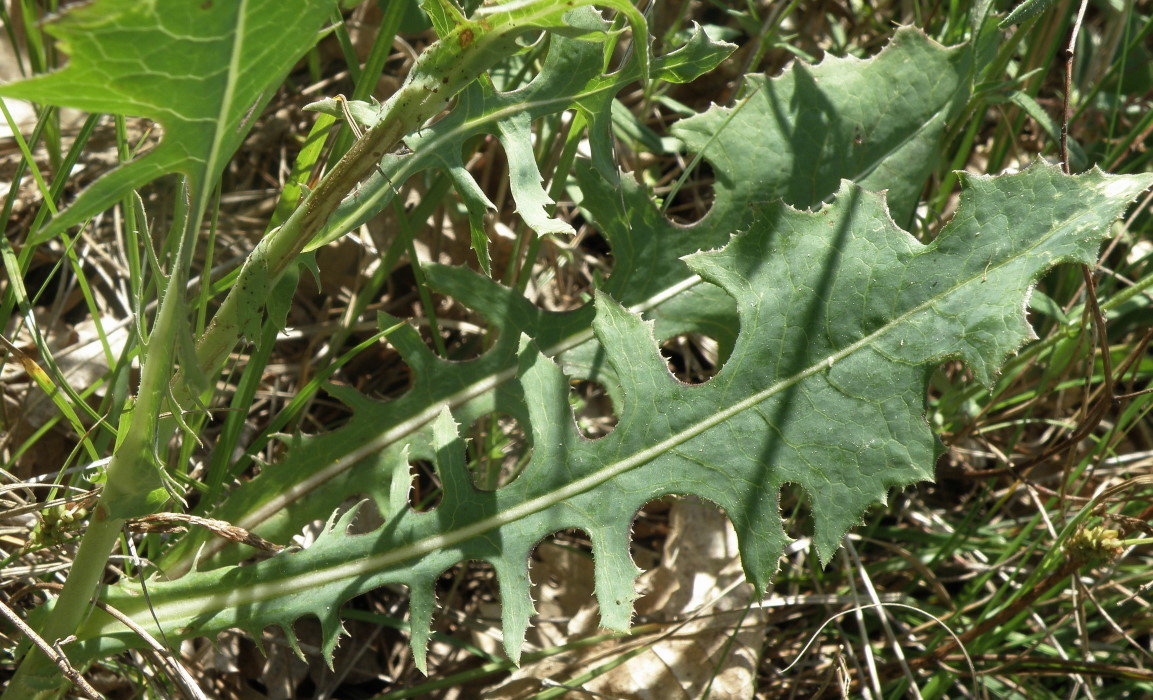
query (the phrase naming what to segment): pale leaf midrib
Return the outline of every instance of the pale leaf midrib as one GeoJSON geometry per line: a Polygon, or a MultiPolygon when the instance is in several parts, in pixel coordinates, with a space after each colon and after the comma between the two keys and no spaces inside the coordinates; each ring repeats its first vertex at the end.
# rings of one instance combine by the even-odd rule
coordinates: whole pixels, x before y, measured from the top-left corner
{"type": "MultiPolygon", "coordinates": [[[[203,615],[208,610],[221,610],[237,606],[257,604],[302,590],[329,585],[353,577],[370,576],[385,568],[465,541],[568,500],[595,488],[613,478],[646,463],[813,375],[830,368],[842,359],[868,346],[912,317],[982,277],[981,272],[961,279],[949,288],[929,298],[850,345],[788,378],[753,394],[727,408],[723,409],[659,442],[552,492],[524,502],[499,514],[446,533],[425,538],[407,546],[317,570],[287,575],[287,579],[260,583],[224,593],[194,595],[178,601],[162,602],[153,606],[153,612],[161,622],[177,623],[191,615],[203,615]]],[[[1064,231],[1079,218],[1097,218],[1088,213],[1082,213],[1058,226],[1053,226],[1045,236],[1037,237],[1032,244],[989,270],[995,270],[1023,257],[1064,231]]],[[[442,403],[419,414],[440,415],[442,403]]],[[[502,372],[472,386],[495,382],[506,373],[502,372]]],[[[1042,263],[1037,274],[1046,268],[1042,263]]],[[[572,338],[586,336],[582,332],[572,338]]]]}

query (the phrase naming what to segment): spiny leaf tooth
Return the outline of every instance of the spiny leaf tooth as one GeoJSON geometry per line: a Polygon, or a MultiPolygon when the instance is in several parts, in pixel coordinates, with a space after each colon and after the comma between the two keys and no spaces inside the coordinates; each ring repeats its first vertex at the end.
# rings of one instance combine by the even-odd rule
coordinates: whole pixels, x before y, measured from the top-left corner
{"type": "MultiPolygon", "coordinates": [[[[411,325],[404,323],[399,326],[388,337],[388,341],[398,352],[413,373],[418,375],[436,366],[442,362],[428,347],[421,338],[418,333],[411,325]]],[[[390,326],[394,325],[401,320],[383,313],[378,315],[390,326]]]]}
{"type": "MultiPolygon", "coordinates": [[[[286,450],[293,451],[300,449],[313,437],[311,436],[299,433],[291,434],[278,432],[271,435],[271,439],[275,440],[283,445],[286,450]]],[[[260,459],[260,455],[253,455],[253,459],[260,459]]],[[[267,460],[262,463],[267,465],[267,460]]]]}
{"type": "Polygon", "coordinates": [[[465,452],[463,439],[459,436],[459,426],[453,418],[450,409],[444,406],[433,423],[433,439],[436,454],[435,467],[442,484],[442,494],[441,507],[450,512],[460,504],[471,498],[476,491],[464,459],[465,452]]]}
{"type": "Polygon", "coordinates": [[[350,386],[338,384],[324,383],[325,392],[335,397],[342,403],[354,412],[362,410],[369,411],[378,406],[380,403],[370,398],[350,386]]]}
{"type": "Polygon", "coordinates": [[[205,547],[205,543],[202,543],[196,550],[192,558],[192,565],[189,570],[192,571],[199,571],[202,560],[202,554],[205,547]]]}
{"type": "Polygon", "coordinates": [[[515,343],[519,333],[525,326],[537,326],[540,322],[538,318],[544,315],[532,301],[495,281],[468,268],[428,263],[424,270],[429,284],[438,291],[452,297],[485,316],[485,320],[500,331],[497,342],[498,347],[503,343],[515,343]],[[503,313],[493,314],[492,309],[501,309],[503,313]]]}
{"type": "Polygon", "coordinates": [[[396,461],[391,482],[389,486],[389,493],[388,512],[384,514],[386,518],[403,512],[410,502],[409,498],[414,486],[414,481],[409,469],[410,459],[410,446],[406,444],[402,447],[400,458],[396,461]]]}
{"type": "Polygon", "coordinates": [[[324,614],[318,615],[321,624],[323,640],[322,647],[322,654],[330,670],[334,670],[333,659],[334,653],[342,637],[348,634],[338,614],[339,606],[333,606],[324,614]]]}
{"type": "Polygon", "coordinates": [[[497,574],[502,608],[502,624],[505,650],[509,657],[518,666],[530,618],[536,609],[531,596],[527,562],[527,555],[516,558],[514,563],[506,559],[498,559],[491,562],[497,574]]]}
{"type": "Polygon", "coordinates": [[[317,536],[316,542],[344,536],[351,525],[360,509],[367,501],[367,499],[363,499],[342,512],[339,508],[331,514],[324,526],[317,536]]]}
{"type": "Polygon", "coordinates": [[[654,333],[655,324],[626,309],[608,294],[598,292],[595,298],[597,314],[593,325],[621,382],[626,405],[619,410],[622,421],[628,418],[629,408],[627,400],[642,392],[646,395],[650,394],[649,388],[681,383],[671,373],[667,363],[663,360],[654,333]],[[625,345],[630,339],[625,334],[634,337],[643,334],[646,352],[641,357],[625,345]],[[618,328],[627,330],[623,334],[618,328]]]}
{"type": "MultiPolygon", "coordinates": [[[[307,658],[302,650],[297,636],[291,622],[287,622],[282,624],[278,625],[285,637],[290,647],[298,658],[303,661],[307,661],[307,658]]],[[[263,648],[261,651],[264,654],[263,648]]]]}
{"type": "Polygon", "coordinates": [[[267,652],[264,643],[264,627],[256,625],[242,627],[249,635],[261,656],[267,657],[267,652]]]}
{"type": "Polygon", "coordinates": [[[431,635],[431,627],[432,617],[435,607],[434,581],[421,578],[412,581],[409,585],[410,600],[409,609],[410,644],[414,657],[416,667],[423,673],[427,674],[427,656],[428,646],[431,635]]]}

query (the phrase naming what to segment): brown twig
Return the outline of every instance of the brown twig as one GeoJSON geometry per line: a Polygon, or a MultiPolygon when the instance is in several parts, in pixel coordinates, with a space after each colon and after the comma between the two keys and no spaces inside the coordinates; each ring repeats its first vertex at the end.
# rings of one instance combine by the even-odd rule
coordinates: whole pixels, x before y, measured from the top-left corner
{"type": "MultiPolygon", "coordinates": [[[[92,600],[93,605],[105,612],[123,624],[140,637],[164,662],[170,669],[170,675],[184,691],[187,696],[196,700],[208,700],[207,696],[200,689],[184,667],[173,655],[172,651],[166,648],[142,627],[122,612],[104,602],[97,600],[92,600]]],[[[60,584],[42,582],[34,586],[38,588],[59,591],[64,587],[60,584]]]]}
{"type": "MultiPolygon", "coordinates": [[[[1076,674],[1086,676],[1106,677],[1148,681],[1153,680],[1153,671],[1134,667],[1072,659],[1014,656],[1002,654],[979,654],[972,657],[974,661],[997,662],[1002,663],[994,670],[1018,674],[1076,674]]],[[[959,665],[955,672],[965,673],[964,668],[959,665]]],[[[981,674],[989,674],[988,669],[981,674]]]]}
{"type": "Polygon", "coordinates": [[[1097,288],[1090,265],[1082,265],[1082,272],[1086,287],[1086,301],[1091,321],[1094,327],[1102,354],[1102,369],[1104,381],[1104,393],[1109,402],[1114,402],[1114,383],[1112,363],[1109,349],[1106,322],[1097,300],[1097,288]]]}
{"type": "MultiPolygon", "coordinates": [[[[1082,274],[1085,286],[1086,306],[1101,352],[1104,383],[1104,398],[1098,401],[1090,410],[1078,431],[1086,436],[1099,425],[1109,406],[1116,405],[1112,365],[1105,319],[1098,304],[1096,283],[1093,277],[1093,265],[1082,265],[1082,274]]],[[[1060,146],[1063,170],[1066,175],[1071,174],[1068,134],[1072,110],[1071,99],[1073,64],[1078,36],[1084,17],[1088,0],[1082,0],[1071,30],[1069,43],[1066,49],[1063,103],[1060,146]]],[[[1069,466],[1067,462],[1062,471],[1061,494],[1065,495],[1069,466]]],[[[1090,405],[1091,395],[1086,396],[1086,406],[1090,405]]],[[[1090,379],[1092,375],[1092,365],[1089,366],[1090,379]]]]}
{"type": "Polygon", "coordinates": [[[51,645],[41,637],[12,609],[0,600],[0,613],[10,622],[50,659],[56,664],[67,679],[80,689],[85,696],[96,700],[100,700],[101,696],[83,677],[81,673],[72,666],[63,652],[60,648],[62,642],[68,640],[59,640],[51,645]]]}
{"type": "Polygon", "coordinates": [[[1072,27],[1069,45],[1066,49],[1065,78],[1065,87],[1063,99],[1063,111],[1061,123],[1060,148],[1063,167],[1066,174],[1070,173],[1068,141],[1068,128],[1071,117],[1071,100],[1073,61],[1075,54],[1076,43],[1086,10],[1088,0],[1082,0],[1077,16],[1072,27]]]}
{"type": "Polygon", "coordinates": [[[203,527],[220,537],[236,543],[243,544],[268,552],[277,553],[283,550],[283,546],[270,542],[249,531],[224,521],[181,513],[165,512],[130,519],[127,524],[130,531],[146,533],[171,532],[185,532],[188,525],[203,527]]]}

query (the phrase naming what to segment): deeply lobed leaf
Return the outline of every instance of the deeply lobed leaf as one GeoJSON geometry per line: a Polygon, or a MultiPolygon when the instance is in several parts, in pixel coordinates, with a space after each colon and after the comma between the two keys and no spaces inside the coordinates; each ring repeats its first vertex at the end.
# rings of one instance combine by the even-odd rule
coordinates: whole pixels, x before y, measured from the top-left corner
{"type": "MultiPolygon", "coordinates": [[[[389,582],[410,587],[414,652],[423,664],[436,576],[456,562],[473,559],[491,563],[501,584],[506,648],[515,660],[533,607],[528,597],[527,555],[539,540],[562,528],[580,528],[589,534],[596,557],[596,584],[604,625],[618,629],[629,623],[636,571],[628,550],[630,520],[645,501],[670,493],[693,494],[723,506],[736,528],[746,575],[763,591],[787,540],[776,504],[782,484],[800,483],[811,498],[817,550],[826,561],[845,531],[892,488],[930,477],[937,448],[923,410],[928,369],[945,358],[962,358],[982,380],[989,381],[1004,358],[1030,336],[1024,310],[1030,287],[1058,261],[1091,261],[1110,222],[1153,180],[1153,176],[1062,175],[1054,166],[1038,165],[1016,175],[967,179],[959,211],[935,242],[923,246],[893,223],[880,196],[844,182],[834,202],[811,214],[775,204],[757,209],[750,226],[720,250],[688,256],[690,268],[734,297],[741,328],[732,355],[716,378],[699,387],[682,384],[670,375],[647,323],[603,294],[596,299],[595,333],[620,384],[619,425],[609,436],[592,442],[578,434],[568,402],[568,378],[524,336],[520,341],[515,384],[523,395],[519,416],[532,434],[532,460],[515,482],[493,493],[473,487],[455,423],[445,410],[432,423],[430,454],[444,485],[443,501],[430,513],[412,512],[396,483],[381,504],[384,525],[367,535],[347,536],[348,513],[307,550],[246,567],[194,573],[178,581],[150,583],[151,611],[168,630],[195,624],[200,634],[230,626],[287,625],[302,614],[320,616],[330,650],[339,624],[334,603],[389,582]]],[[[143,619],[145,603],[134,585],[107,590],[106,601],[143,619]]],[[[95,619],[80,639],[89,655],[112,644],[114,625],[95,619]]]]}
{"type": "MultiPolygon", "coordinates": [[[[644,310],[656,319],[659,338],[693,330],[714,336],[729,355],[738,325],[732,298],[714,285],[695,283],[681,256],[725,244],[731,232],[749,227],[756,202],[766,203],[781,198],[797,208],[808,208],[831,196],[840,179],[868,179],[878,189],[920,191],[924,176],[900,168],[909,153],[932,154],[939,148],[944,116],[956,112],[966,93],[965,51],[940,47],[915,29],[901,29],[891,47],[869,61],[829,59],[814,67],[794,66],[779,78],[763,83],[736,111],[718,107],[680,123],[673,129],[709,160],[721,179],[713,212],[691,227],[671,224],[634,180],[579,161],[576,174],[587,207],[611,244],[615,269],[602,289],[625,305],[644,310]],[[821,163],[822,188],[797,191],[789,174],[803,167],[799,154],[821,163]],[[837,140],[870,133],[869,159],[837,160],[837,140]],[[806,143],[801,125],[835,116],[839,131],[816,144],[806,143]],[[937,72],[935,89],[912,94],[906,85],[931,70],[937,72]],[[860,94],[869,94],[872,111],[853,107],[860,94]],[[739,156],[753,143],[763,161],[739,156]]],[[[582,378],[606,378],[610,393],[616,390],[601,346],[591,340],[592,307],[561,315],[540,311],[526,300],[467,270],[428,266],[429,282],[444,294],[469,301],[498,330],[498,345],[476,363],[446,363],[423,351],[420,341],[403,333],[392,338],[413,369],[415,387],[407,396],[384,405],[347,397],[356,414],[345,429],[313,438],[295,438],[284,460],[233,493],[214,515],[283,543],[306,523],[324,518],[346,498],[388,492],[395,468],[381,460],[408,445],[426,445],[428,424],[446,404],[463,423],[490,410],[494,400],[487,390],[516,376],[515,337],[527,333],[546,353],[558,356],[567,373],[582,378]]],[[[515,93],[494,93],[476,84],[464,92],[456,110],[411,139],[412,154],[387,156],[381,167],[397,181],[427,167],[464,168],[459,159],[467,139],[494,130],[502,115],[524,112],[538,118],[577,101],[583,111],[607,117],[590,125],[590,139],[608,138],[607,106],[628,75],[603,76],[601,50],[591,43],[556,36],[540,75],[515,93]]],[[[654,75],[674,72],[680,81],[713,65],[726,50],[697,32],[686,47],[654,59],[654,75]]],[[[374,214],[394,192],[382,177],[374,176],[337,211],[326,237],[336,237],[374,214]]],[[[185,571],[204,539],[190,535],[165,557],[166,569],[185,571]]],[[[220,541],[208,541],[209,555],[222,548],[220,541]]],[[[607,144],[593,149],[594,163],[607,144]]],[[[916,195],[900,199],[910,209],[916,195]]]]}

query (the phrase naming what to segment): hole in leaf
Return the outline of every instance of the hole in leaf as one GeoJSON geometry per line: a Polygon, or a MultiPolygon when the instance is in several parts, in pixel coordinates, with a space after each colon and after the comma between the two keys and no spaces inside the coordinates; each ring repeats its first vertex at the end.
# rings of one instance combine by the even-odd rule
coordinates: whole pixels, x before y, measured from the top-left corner
{"type": "MultiPolygon", "coordinates": [[[[361,394],[380,399],[397,399],[409,390],[413,382],[413,374],[399,353],[385,340],[355,355],[339,372],[338,377],[346,378],[361,394]]],[[[358,334],[351,337],[348,343],[349,347],[362,340],[363,336],[358,334]]]]}
{"type": "Polygon", "coordinates": [[[698,610],[709,601],[728,597],[732,583],[743,582],[736,534],[724,509],[711,501],[690,495],[666,497],[658,507],[654,501],[646,505],[647,518],[638,517],[634,524],[634,532],[647,519],[654,519],[660,506],[659,532],[650,545],[659,557],[659,562],[649,568],[642,558],[646,552],[637,545],[644,541],[639,535],[634,537],[636,541],[634,557],[638,565],[646,568],[646,581],[650,594],[637,600],[636,611],[640,615],[666,619],[698,610]]]}
{"type": "MultiPolygon", "coordinates": [[[[586,227],[587,222],[581,214],[573,223],[578,229],[579,242],[580,250],[592,256],[599,265],[611,265],[613,261],[611,244],[601,231],[591,226],[586,227]]],[[[606,279],[612,270],[607,268],[599,268],[606,279]]]]}
{"type": "Polygon", "coordinates": [[[668,363],[669,371],[679,380],[687,384],[703,384],[713,377],[720,369],[718,356],[719,352],[718,342],[712,337],[697,333],[684,333],[671,338],[661,343],[661,353],[668,363]]]}
{"type": "MultiPolygon", "coordinates": [[[[266,625],[264,629],[242,634],[235,641],[224,646],[228,651],[235,654],[233,662],[239,664],[241,668],[261,668],[273,658],[291,668],[295,654],[288,636],[289,631],[298,643],[303,639],[306,644],[316,641],[307,638],[309,631],[307,625],[301,624],[301,619],[297,619],[288,624],[288,632],[278,625],[266,625]]],[[[264,684],[269,678],[247,678],[247,684],[262,693],[267,692],[264,684]]]]}
{"type": "Polygon", "coordinates": [[[569,400],[577,427],[582,436],[589,439],[599,439],[611,433],[618,423],[618,417],[615,413],[612,401],[603,384],[589,380],[575,380],[570,382],[569,400]]]}
{"type": "Polygon", "coordinates": [[[546,265],[540,265],[533,271],[530,286],[532,300],[538,307],[550,311],[566,311],[580,308],[591,300],[593,290],[602,286],[611,273],[611,255],[603,238],[591,228],[584,226],[573,240],[560,241],[556,238],[548,238],[541,256],[550,262],[546,265]],[[603,251],[592,252],[600,247],[603,251]]]}
{"type": "Polygon", "coordinates": [[[474,421],[464,435],[468,444],[467,457],[473,483],[479,490],[494,491],[511,483],[527,465],[531,456],[531,446],[523,429],[515,418],[505,413],[494,412],[483,416],[474,421]]]}
{"type": "Polygon", "coordinates": [[[356,513],[347,529],[347,534],[353,535],[362,534],[376,530],[383,524],[383,519],[374,499],[364,494],[358,494],[348,501],[354,504],[358,504],[356,513]]]}
{"type": "Polygon", "coordinates": [[[385,310],[392,315],[408,319],[412,326],[416,328],[427,347],[436,355],[452,362],[463,362],[475,359],[492,347],[498,336],[497,328],[488,324],[481,314],[450,297],[428,290],[427,297],[429,304],[425,305],[425,295],[420,292],[418,278],[411,265],[405,265],[393,272],[390,278],[390,289],[409,291],[388,306],[385,310]]]}
{"type": "Polygon", "coordinates": [[[537,616],[529,633],[529,642],[544,646],[552,646],[550,640],[570,638],[574,635],[595,633],[599,624],[599,607],[594,596],[594,565],[590,538],[582,530],[563,530],[552,534],[538,545],[530,558],[530,579],[532,583],[532,598],[536,603],[537,616]]]}
{"type": "Polygon", "coordinates": [[[411,479],[411,484],[408,495],[410,508],[417,512],[427,512],[433,510],[440,504],[443,494],[440,482],[432,462],[424,459],[414,459],[409,462],[409,472],[411,479]]]}
{"type": "Polygon", "coordinates": [[[447,615],[434,617],[434,630],[443,631],[450,634],[458,630],[460,626],[454,620],[466,620],[469,628],[474,631],[491,631],[494,636],[499,636],[501,621],[499,589],[495,571],[486,561],[470,560],[456,564],[442,573],[435,584],[438,611],[457,610],[461,612],[460,617],[447,615]]]}
{"type": "Polygon", "coordinates": [[[800,484],[788,482],[782,485],[779,490],[779,504],[783,527],[787,535],[794,540],[804,540],[811,537],[813,529],[807,493],[800,484]]]}
{"type": "Polygon", "coordinates": [[[700,221],[710,210],[715,200],[715,194],[713,186],[715,175],[711,166],[705,159],[700,159],[684,182],[679,185],[675,192],[670,192],[672,187],[677,187],[677,183],[683,172],[679,167],[663,174],[662,181],[663,188],[658,189],[658,193],[666,197],[671,193],[672,197],[665,210],[666,216],[675,223],[686,225],[700,221]]]}
{"type": "Polygon", "coordinates": [[[489,326],[481,316],[471,311],[453,300],[447,300],[439,295],[433,295],[433,304],[437,307],[435,320],[422,312],[414,321],[420,324],[421,333],[429,347],[439,356],[452,362],[464,362],[476,359],[485,353],[497,341],[498,333],[496,326],[489,326]],[[437,333],[441,341],[440,348],[433,338],[432,333],[437,333]]]}
{"type": "Polygon", "coordinates": [[[651,500],[642,507],[634,518],[632,527],[631,554],[637,566],[646,571],[659,566],[662,560],[664,543],[669,533],[669,512],[675,496],[668,496],[651,500]]]}

